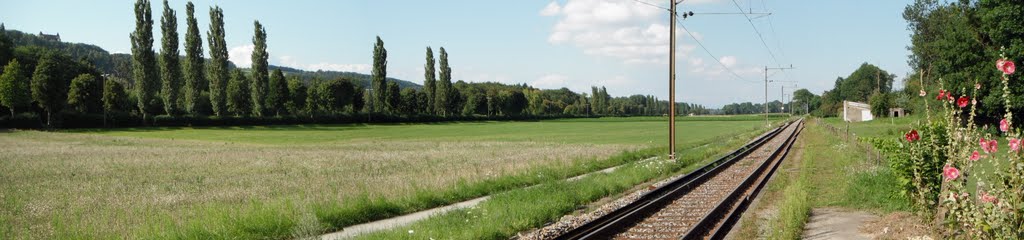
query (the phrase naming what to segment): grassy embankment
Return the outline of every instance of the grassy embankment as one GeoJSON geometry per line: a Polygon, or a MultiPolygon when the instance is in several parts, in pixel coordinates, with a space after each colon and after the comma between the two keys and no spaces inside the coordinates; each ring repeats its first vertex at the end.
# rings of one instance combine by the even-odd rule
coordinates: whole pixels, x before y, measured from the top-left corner
{"type": "MultiPolygon", "coordinates": [[[[540,183],[545,183],[663,153],[666,136],[664,118],[604,118],[522,122],[490,122],[376,125],[318,125],[206,128],[150,128],[54,132],[16,131],[0,134],[0,193],[0,238],[283,238],[306,236],[333,230],[350,225],[540,183]]],[[[680,150],[697,147],[756,129],[763,124],[751,117],[726,118],[680,118],[680,150]]]]}
{"type": "Polygon", "coordinates": [[[879,213],[886,213],[909,210],[909,200],[901,195],[896,176],[891,171],[884,159],[879,159],[872,154],[867,144],[857,143],[853,135],[865,137],[896,137],[914,119],[904,118],[891,122],[889,118],[876,121],[850,124],[851,137],[847,140],[845,131],[846,125],[841,120],[827,119],[819,121],[813,119],[807,120],[805,128],[787,160],[776,173],[759,200],[758,207],[750,212],[767,211],[778,211],[760,219],[753,217],[745,217],[738,232],[740,239],[764,237],[771,239],[799,239],[812,208],[825,207],[837,207],[879,213]],[[832,124],[838,131],[829,130],[822,124],[832,124]]]}
{"type": "Polygon", "coordinates": [[[522,231],[541,227],[577,210],[598,207],[590,204],[605,198],[615,198],[621,196],[625,191],[646,183],[689,172],[715,159],[720,155],[741,146],[766,130],[762,129],[728,137],[719,138],[706,145],[681,151],[677,161],[668,161],[663,158],[650,162],[637,162],[629,163],[611,173],[591,175],[576,181],[556,181],[548,182],[533,188],[518,189],[499,194],[471,209],[458,210],[399,228],[360,236],[359,239],[507,239],[522,231]]]}

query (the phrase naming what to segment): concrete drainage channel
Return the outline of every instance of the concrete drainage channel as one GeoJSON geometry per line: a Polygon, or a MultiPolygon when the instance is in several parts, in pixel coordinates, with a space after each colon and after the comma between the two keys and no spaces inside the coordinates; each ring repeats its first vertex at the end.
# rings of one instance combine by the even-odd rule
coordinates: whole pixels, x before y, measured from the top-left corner
{"type": "MultiPolygon", "coordinates": [[[[391,218],[345,227],[340,231],[321,235],[319,239],[326,240],[335,240],[352,238],[359,235],[408,225],[427,218],[455,210],[473,207],[484,201],[488,200],[492,196],[489,195],[449,205],[430,209],[391,218]]],[[[623,164],[565,179],[565,181],[576,181],[588,176],[595,174],[604,174],[609,173],[626,164],[623,164]]],[[[641,163],[655,160],[659,157],[653,157],[637,161],[641,163]]],[[[525,188],[531,188],[539,185],[533,185],[525,188]]]]}

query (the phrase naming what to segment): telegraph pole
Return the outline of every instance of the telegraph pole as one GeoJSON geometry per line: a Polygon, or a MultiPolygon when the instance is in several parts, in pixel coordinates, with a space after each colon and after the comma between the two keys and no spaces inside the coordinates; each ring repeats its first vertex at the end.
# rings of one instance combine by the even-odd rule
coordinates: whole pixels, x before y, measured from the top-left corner
{"type": "Polygon", "coordinates": [[[766,126],[770,126],[769,118],[768,113],[768,107],[767,102],[768,96],[768,70],[780,70],[793,69],[792,65],[789,66],[791,67],[784,68],[780,67],[774,68],[770,68],[766,66],[765,67],[764,76],[765,76],[764,80],[765,86],[764,108],[765,120],[766,126]]]}
{"type": "Polygon", "coordinates": [[[675,50],[676,9],[676,0],[669,0],[670,4],[670,27],[669,72],[669,85],[670,89],[669,100],[670,105],[669,110],[669,159],[675,160],[675,149],[676,145],[675,130],[675,117],[676,113],[675,104],[675,50]]]}

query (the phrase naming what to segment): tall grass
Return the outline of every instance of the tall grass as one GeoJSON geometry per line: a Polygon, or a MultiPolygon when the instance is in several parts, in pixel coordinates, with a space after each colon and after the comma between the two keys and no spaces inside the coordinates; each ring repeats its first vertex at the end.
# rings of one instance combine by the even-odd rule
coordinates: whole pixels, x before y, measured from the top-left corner
{"type": "Polygon", "coordinates": [[[692,171],[701,165],[696,163],[710,161],[713,157],[739,147],[761,131],[756,131],[738,136],[718,139],[711,144],[680,151],[678,161],[660,160],[642,163],[632,162],[608,174],[595,174],[576,181],[549,181],[537,187],[514,190],[499,194],[471,209],[459,210],[418,222],[408,226],[358,237],[364,239],[500,239],[510,238],[520,231],[540,227],[601,198],[618,195],[624,191],[642,183],[648,182],[668,176],[692,171]]]}
{"type": "MultiPolygon", "coordinates": [[[[539,122],[464,123],[372,126],[287,126],[232,128],[179,128],[133,129],[121,131],[54,132],[16,131],[0,135],[0,212],[0,238],[157,238],[207,239],[212,238],[291,238],[337,230],[348,225],[394,216],[544,182],[549,182],[663,153],[665,149],[663,138],[653,133],[666,125],[654,122],[539,122]]],[[[700,122],[681,124],[680,149],[700,147],[715,139],[750,131],[760,122],[700,122]]]]}

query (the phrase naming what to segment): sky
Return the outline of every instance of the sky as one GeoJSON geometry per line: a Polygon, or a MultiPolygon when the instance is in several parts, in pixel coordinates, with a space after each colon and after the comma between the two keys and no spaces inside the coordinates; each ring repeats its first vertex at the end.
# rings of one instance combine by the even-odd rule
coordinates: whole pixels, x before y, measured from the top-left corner
{"type": "MultiPolygon", "coordinates": [[[[345,0],[341,1],[195,1],[196,17],[203,36],[205,56],[209,54],[205,41],[209,23],[209,8],[215,4],[224,10],[226,36],[230,58],[236,65],[247,66],[252,49],[253,21],[258,21],[266,28],[271,64],[314,71],[319,69],[371,73],[373,43],[379,35],[388,51],[388,76],[422,84],[426,49],[432,46],[436,59],[442,46],[448,54],[454,81],[520,83],[546,89],[566,87],[577,92],[590,92],[590,86],[606,86],[612,96],[643,94],[668,99],[669,1],[641,0],[554,0],[500,1],[476,0],[404,1],[345,0]]],[[[677,24],[676,98],[681,101],[717,108],[732,102],[763,102],[765,98],[765,67],[794,67],[788,70],[768,70],[767,101],[777,100],[801,87],[818,94],[831,89],[836,78],[847,76],[863,63],[874,64],[897,76],[897,85],[911,71],[906,63],[910,41],[902,11],[911,0],[832,0],[828,1],[792,0],[685,0],[678,5],[680,11],[695,13],[677,24]]],[[[63,41],[95,44],[113,53],[130,53],[129,34],[135,29],[134,1],[84,1],[71,0],[3,1],[0,18],[7,28],[32,33],[60,34],[63,41]]],[[[162,2],[152,2],[155,52],[160,49],[162,2]]],[[[185,37],[185,0],[171,0],[168,5],[177,12],[179,37],[185,37]]]]}

